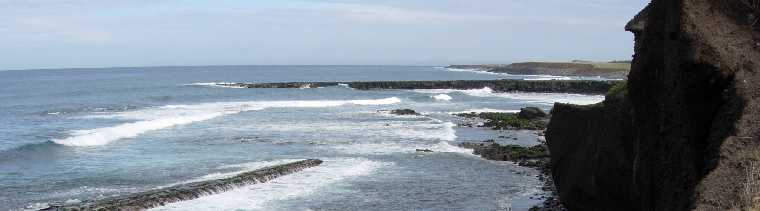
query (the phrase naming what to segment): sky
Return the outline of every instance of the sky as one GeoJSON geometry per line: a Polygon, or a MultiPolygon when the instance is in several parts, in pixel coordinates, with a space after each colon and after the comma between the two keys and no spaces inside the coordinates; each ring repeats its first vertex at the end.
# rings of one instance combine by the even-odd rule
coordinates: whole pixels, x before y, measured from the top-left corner
{"type": "Polygon", "coordinates": [[[0,0],[0,70],[22,69],[91,67],[223,65],[428,65],[506,63],[525,61],[564,61],[579,59],[600,61],[630,59],[633,52],[633,36],[623,29],[626,22],[647,4],[646,0],[358,0],[60,0],[0,0]]]}

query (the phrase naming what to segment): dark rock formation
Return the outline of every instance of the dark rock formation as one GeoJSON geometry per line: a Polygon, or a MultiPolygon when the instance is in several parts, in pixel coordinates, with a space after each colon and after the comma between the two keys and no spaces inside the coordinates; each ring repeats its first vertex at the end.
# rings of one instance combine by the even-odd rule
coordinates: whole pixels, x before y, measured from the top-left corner
{"type": "Polygon", "coordinates": [[[527,107],[525,108],[521,108],[521,109],[518,115],[520,118],[532,120],[531,119],[543,118],[548,116],[548,114],[541,109],[536,107],[527,107]]]}
{"type": "Polygon", "coordinates": [[[635,54],[625,94],[622,99],[609,97],[602,105],[586,106],[555,105],[547,134],[547,139],[554,165],[553,174],[563,203],[572,210],[707,210],[756,209],[760,201],[760,170],[757,166],[760,161],[760,77],[760,26],[747,17],[757,17],[759,2],[744,0],[655,0],[625,27],[636,36],[635,54]]]}
{"type": "Polygon", "coordinates": [[[395,89],[481,89],[487,86],[497,92],[512,92],[516,91],[531,92],[550,92],[573,93],[601,94],[606,92],[616,82],[608,81],[537,81],[515,80],[457,80],[453,81],[379,81],[357,82],[297,82],[275,83],[225,83],[224,86],[251,88],[314,88],[332,86],[336,86],[340,84],[345,84],[352,88],[360,90],[395,89]]]}
{"type": "MultiPolygon", "coordinates": [[[[457,116],[468,118],[473,118],[485,120],[482,124],[476,124],[480,127],[484,127],[491,128],[495,130],[544,130],[549,120],[544,112],[544,117],[536,117],[540,115],[538,112],[534,113],[527,111],[525,112],[530,114],[521,114],[535,117],[533,118],[525,118],[519,114],[509,113],[495,113],[491,112],[475,113],[464,113],[454,114],[457,116]]],[[[532,110],[531,108],[526,110],[532,110]]]]}
{"type": "Polygon", "coordinates": [[[78,205],[52,206],[44,210],[66,211],[83,210],[142,210],[162,206],[169,203],[195,199],[205,195],[227,191],[242,186],[266,182],[275,178],[303,170],[304,169],[320,165],[323,161],[311,159],[281,165],[264,168],[249,172],[243,173],[233,177],[222,179],[198,182],[185,184],[118,197],[95,201],[84,202],[78,205]]]}
{"type": "Polygon", "coordinates": [[[420,115],[415,110],[409,109],[397,109],[395,110],[391,110],[390,112],[391,114],[400,115],[420,115]]]}
{"type": "MultiPolygon", "coordinates": [[[[533,160],[544,158],[548,158],[549,154],[546,145],[541,144],[531,147],[524,147],[516,145],[501,145],[494,143],[462,143],[458,145],[463,148],[473,149],[473,154],[480,155],[485,159],[503,161],[514,161],[528,165],[533,160]]],[[[534,162],[532,166],[537,166],[534,162]]]]}

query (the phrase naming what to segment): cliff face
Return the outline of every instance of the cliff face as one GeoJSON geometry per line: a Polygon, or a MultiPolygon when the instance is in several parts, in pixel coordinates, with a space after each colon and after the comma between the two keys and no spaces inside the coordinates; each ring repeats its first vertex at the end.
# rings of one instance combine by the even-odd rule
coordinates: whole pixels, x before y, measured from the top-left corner
{"type": "Polygon", "coordinates": [[[625,27],[636,35],[635,55],[628,83],[628,95],[622,100],[608,100],[602,104],[591,107],[557,105],[547,133],[554,169],[554,176],[561,198],[568,208],[576,210],[689,210],[723,210],[735,208],[747,208],[759,204],[760,150],[760,91],[758,87],[760,78],[760,26],[758,22],[760,2],[745,0],[655,0],[625,27]]]}

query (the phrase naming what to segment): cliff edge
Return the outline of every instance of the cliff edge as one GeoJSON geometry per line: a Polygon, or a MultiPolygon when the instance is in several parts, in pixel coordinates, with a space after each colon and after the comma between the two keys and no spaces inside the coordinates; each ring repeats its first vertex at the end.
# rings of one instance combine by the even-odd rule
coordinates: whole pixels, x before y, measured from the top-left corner
{"type": "Polygon", "coordinates": [[[563,204],[572,210],[709,210],[756,209],[760,208],[760,90],[760,2],[748,0],[654,0],[625,27],[636,36],[635,53],[626,92],[609,98],[603,103],[591,106],[556,105],[547,132],[547,139],[553,163],[553,175],[563,204]]]}

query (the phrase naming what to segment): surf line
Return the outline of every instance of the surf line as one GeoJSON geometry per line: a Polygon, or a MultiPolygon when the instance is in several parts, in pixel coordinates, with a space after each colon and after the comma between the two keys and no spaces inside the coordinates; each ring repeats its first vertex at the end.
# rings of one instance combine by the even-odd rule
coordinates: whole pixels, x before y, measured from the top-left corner
{"type": "Polygon", "coordinates": [[[236,188],[260,183],[264,183],[276,178],[304,170],[322,164],[323,160],[313,159],[309,159],[300,161],[268,167],[248,172],[242,173],[232,177],[184,184],[137,193],[94,201],[87,201],[72,205],[52,204],[47,208],[40,210],[45,211],[93,210],[143,210],[163,206],[167,204],[177,202],[195,199],[208,195],[229,191],[236,188]]]}

